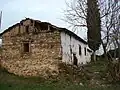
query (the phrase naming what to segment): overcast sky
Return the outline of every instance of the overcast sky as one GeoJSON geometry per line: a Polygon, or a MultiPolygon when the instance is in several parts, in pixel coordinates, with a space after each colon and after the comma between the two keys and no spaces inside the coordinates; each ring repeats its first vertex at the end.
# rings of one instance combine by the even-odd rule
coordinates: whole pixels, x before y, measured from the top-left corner
{"type": "MultiPolygon", "coordinates": [[[[25,19],[25,17],[29,18],[36,19],[43,21],[49,22],[53,24],[54,25],[62,27],[68,28],[68,24],[65,22],[60,19],[62,19],[64,14],[63,15],[63,11],[66,9],[66,5],[65,0],[6,0],[1,0],[0,5],[0,11],[1,9],[3,13],[2,16],[2,27],[0,32],[1,32],[10,26],[18,22],[23,19],[25,19]]],[[[84,32],[80,31],[78,36],[85,37],[84,32]]],[[[68,0],[66,0],[66,1],[70,1],[68,0]]]]}

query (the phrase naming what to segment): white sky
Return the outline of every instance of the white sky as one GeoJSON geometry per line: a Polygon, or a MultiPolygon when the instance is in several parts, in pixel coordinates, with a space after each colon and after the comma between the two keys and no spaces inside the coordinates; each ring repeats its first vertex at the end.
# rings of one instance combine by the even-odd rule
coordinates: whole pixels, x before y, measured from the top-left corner
{"type": "MultiPolygon", "coordinates": [[[[63,13],[66,8],[66,4],[65,1],[71,1],[69,0],[2,0],[0,3],[0,11],[1,9],[3,13],[2,16],[2,27],[0,31],[1,32],[10,26],[22,20],[23,19],[25,19],[25,17],[30,18],[37,19],[41,21],[44,21],[52,23],[54,25],[62,27],[68,28],[68,24],[65,22],[61,20],[63,18],[64,14],[65,13],[63,13]]],[[[79,36],[84,37],[86,36],[85,31],[83,31],[79,30],[81,31],[77,32],[79,36]]]]}

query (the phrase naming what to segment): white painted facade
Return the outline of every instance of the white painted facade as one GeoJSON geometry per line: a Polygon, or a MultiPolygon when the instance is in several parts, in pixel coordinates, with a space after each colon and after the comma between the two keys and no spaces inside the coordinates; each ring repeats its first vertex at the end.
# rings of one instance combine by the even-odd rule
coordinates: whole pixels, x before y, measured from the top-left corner
{"type": "Polygon", "coordinates": [[[91,52],[90,52],[86,49],[89,49],[87,44],[82,42],[83,41],[78,40],[73,36],[65,32],[61,32],[61,39],[62,53],[62,61],[68,64],[74,64],[74,60],[73,53],[76,55],[77,61],[77,65],[86,64],[88,62],[90,62],[91,58],[91,52]],[[81,55],[80,52],[80,48],[79,47],[81,46],[81,55]],[[86,51],[86,56],[85,53],[85,49],[86,51]]]}

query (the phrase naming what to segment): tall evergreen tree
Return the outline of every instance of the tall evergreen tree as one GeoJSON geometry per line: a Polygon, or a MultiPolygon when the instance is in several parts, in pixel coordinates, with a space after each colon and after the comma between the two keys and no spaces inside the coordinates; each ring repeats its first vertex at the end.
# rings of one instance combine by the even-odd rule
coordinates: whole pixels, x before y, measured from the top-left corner
{"type": "Polygon", "coordinates": [[[87,26],[88,30],[87,34],[88,38],[88,45],[94,52],[99,49],[99,47],[101,43],[101,25],[100,14],[98,6],[98,1],[96,0],[87,0],[87,8],[88,6],[87,11],[87,26]]]}

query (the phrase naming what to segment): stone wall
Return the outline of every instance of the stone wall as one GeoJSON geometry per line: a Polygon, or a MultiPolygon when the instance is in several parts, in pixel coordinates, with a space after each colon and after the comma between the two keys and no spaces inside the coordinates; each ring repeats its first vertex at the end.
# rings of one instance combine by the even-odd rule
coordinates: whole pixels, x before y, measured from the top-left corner
{"type": "Polygon", "coordinates": [[[27,20],[23,22],[22,23],[22,24],[16,26],[7,32],[2,35],[2,41],[3,39],[2,48],[2,58],[1,62],[3,67],[7,69],[8,71],[17,75],[28,76],[36,76],[47,77],[50,75],[56,75],[59,73],[58,68],[58,62],[61,61],[61,51],[60,33],[58,30],[54,30],[54,28],[51,29],[53,30],[38,30],[38,28],[37,29],[37,33],[34,33],[35,29],[33,20],[31,25],[31,20],[27,20]],[[29,52],[24,52],[24,43],[28,43],[29,45],[29,52]],[[29,34],[28,31],[26,33],[26,26],[29,26],[29,34]]]}

